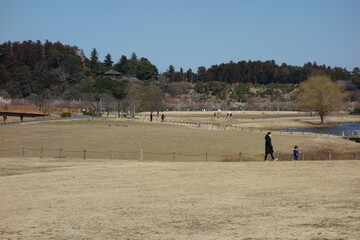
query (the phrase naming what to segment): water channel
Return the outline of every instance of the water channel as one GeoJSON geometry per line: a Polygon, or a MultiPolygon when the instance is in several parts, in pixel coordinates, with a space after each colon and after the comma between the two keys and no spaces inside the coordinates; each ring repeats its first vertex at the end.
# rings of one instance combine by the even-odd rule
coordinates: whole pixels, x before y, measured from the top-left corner
{"type": "Polygon", "coordinates": [[[278,131],[289,132],[307,132],[323,134],[329,134],[333,135],[342,136],[343,131],[345,134],[350,133],[354,131],[360,131],[360,122],[347,122],[345,123],[339,123],[339,124],[335,126],[323,127],[303,128],[302,128],[282,129],[278,131]]]}

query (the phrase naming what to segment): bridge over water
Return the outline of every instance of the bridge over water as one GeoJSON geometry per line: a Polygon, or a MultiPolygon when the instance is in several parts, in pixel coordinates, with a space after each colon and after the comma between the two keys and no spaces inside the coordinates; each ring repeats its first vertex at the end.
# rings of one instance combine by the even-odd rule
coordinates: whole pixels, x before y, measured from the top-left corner
{"type": "Polygon", "coordinates": [[[48,116],[52,114],[53,113],[61,113],[65,112],[76,113],[81,113],[81,109],[77,108],[59,108],[43,107],[29,106],[7,105],[2,105],[4,106],[0,106],[0,116],[18,116],[22,120],[23,117],[35,117],[48,116]]]}
{"type": "Polygon", "coordinates": [[[353,131],[342,131],[342,137],[349,140],[357,142],[360,142],[360,130],[355,130],[353,131]]]}

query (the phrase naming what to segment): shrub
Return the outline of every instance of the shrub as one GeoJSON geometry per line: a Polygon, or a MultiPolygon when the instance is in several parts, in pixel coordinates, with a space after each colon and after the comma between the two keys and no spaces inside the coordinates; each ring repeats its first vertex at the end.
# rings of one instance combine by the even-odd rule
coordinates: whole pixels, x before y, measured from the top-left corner
{"type": "Polygon", "coordinates": [[[64,112],[62,113],[61,114],[61,118],[67,118],[71,117],[71,113],[69,112],[64,112]]]}
{"type": "Polygon", "coordinates": [[[83,110],[83,115],[85,115],[92,116],[93,114],[92,110],[85,110],[84,112],[83,110]]]}
{"type": "Polygon", "coordinates": [[[223,156],[224,157],[220,160],[223,162],[236,162],[245,161],[249,162],[252,161],[256,161],[257,157],[258,156],[251,156],[247,154],[244,154],[240,155],[240,152],[239,154],[223,156]],[[254,158],[255,157],[255,159],[254,158]]]}
{"type": "Polygon", "coordinates": [[[84,110],[86,111],[83,111],[83,115],[94,116],[101,116],[101,113],[98,111],[88,110],[89,111],[84,110]]]}
{"type": "Polygon", "coordinates": [[[349,113],[352,115],[360,115],[360,108],[357,108],[355,109],[351,112],[349,113]]]}

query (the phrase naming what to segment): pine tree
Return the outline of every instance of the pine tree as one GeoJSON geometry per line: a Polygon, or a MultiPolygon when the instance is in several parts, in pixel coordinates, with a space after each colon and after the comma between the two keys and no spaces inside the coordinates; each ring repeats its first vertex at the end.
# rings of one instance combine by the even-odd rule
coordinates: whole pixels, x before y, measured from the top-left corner
{"type": "Polygon", "coordinates": [[[192,69],[188,69],[186,73],[186,80],[189,82],[193,82],[195,79],[195,75],[192,71],[192,69]]]}
{"type": "Polygon", "coordinates": [[[168,68],[167,75],[168,81],[172,82],[173,80],[174,82],[175,74],[175,69],[173,65],[169,65],[169,70],[168,68]]]}
{"type": "Polygon", "coordinates": [[[137,61],[137,57],[136,53],[132,53],[131,58],[131,60],[133,60],[137,61]]]}
{"type": "Polygon", "coordinates": [[[111,67],[113,63],[112,58],[111,60],[111,55],[108,53],[105,57],[104,61],[104,65],[108,67],[111,67]]]}
{"type": "Polygon", "coordinates": [[[96,48],[93,48],[92,53],[91,51],[90,64],[90,68],[93,72],[97,72],[98,68],[98,54],[96,48]]]}
{"type": "Polygon", "coordinates": [[[127,63],[128,60],[126,56],[124,55],[122,55],[119,61],[114,65],[114,69],[119,72],[123,74],[126,74],[126,67],[125,67],[127,63]]]}

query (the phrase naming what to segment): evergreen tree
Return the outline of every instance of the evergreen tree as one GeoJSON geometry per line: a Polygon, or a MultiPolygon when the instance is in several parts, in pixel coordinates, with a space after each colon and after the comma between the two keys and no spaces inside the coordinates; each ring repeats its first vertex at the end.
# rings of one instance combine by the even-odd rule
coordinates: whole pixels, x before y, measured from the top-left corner
{"type": "Polygon", "coordinates": [[[189,82],[193,82],[195,79],[195,75],[192,71],[192,69],[188,69],[186,73],[186,80],[189,82]]]}
{"type": "Polygon", "coordinates": [[[92,53],[91,51],[90,64],[90,68],[93,72],[97,72],[99,66],[98,63],[99,65],[98,60],[98,53],[96,49],[97,48],[93,48],[92,53]]]}
{"type": "Polygon", "coordinates": [[[131,60],[133,60],[137,61],[138,60],[137,57],[136,53],[132,53],[131,58],[131,60]]]}
{"type": "Polygon", "coordinates": [[[169,65],[169,69],[167,71],[167,77],[168,81],[172,82],[173,80],[174,82],[175,76],[175,69],[173,65],[169,65]]]}
{"type": "Polygon", "coordinates": [[[355,67],[352,72],[351,82],[358,88],[360,88],[360,69],[357,67],[355,67]]]}
{"type": "Polygon", "coordinates": [[[137,66],[137,68],[136,77],[140,79],[141,80],[154,80],[158,78],[158,71],[156,67],[147,59],[145,58],[141,58],[137,66]]]}
{"type": "Polygon", "coordinates": [[[104,65],[108,67],[111,67],[113,63],[112,58],[111,60],[111,55],[108,53],[105,57],[104,61],[104,65]]]}
{"type": "Polygon", "coordinates": [[[207,80],[207,72],[205,67],[203,66],[201,66],[198,68],[196,80],[199,81],[206,82],[207,80]]]}
{"type": "Polygon", "coordinates": [[[185,77],[185,75],[182,67],[180,67],[180,70],[179,75],[180,81],[184,81],[185,77]]]}
{"type": "Polygon", "coordinates": [[[128,60],[126,56],[124,55],[122,55],[119,61],[117,61],[119,62],[115,64],[114,69],[119,72],[123,74],[126,74],[126,67],[125,67],[127,63],[128,60]]]}
{"type": "Polygon", "coordinates": [[[132,76],[136,76],[138,64],[138,61],[131,58],[127,61],[125,67],[124,65],[125,70],[125,74],[132,76]]]}

